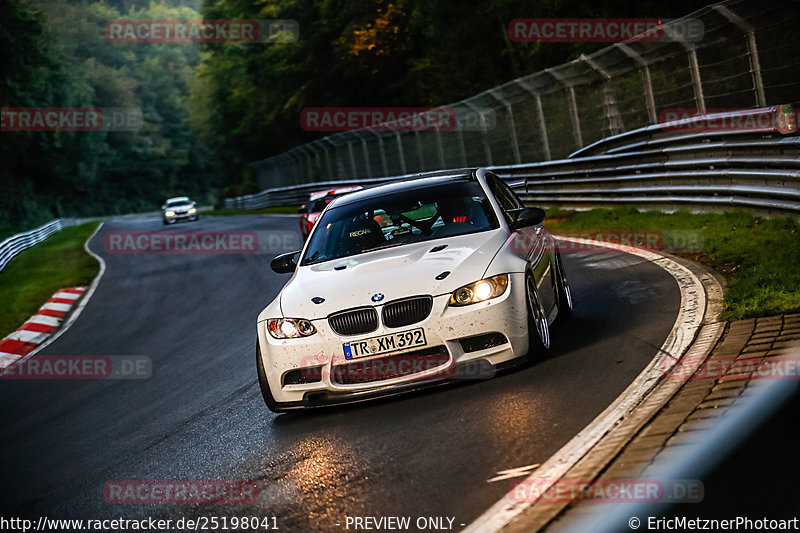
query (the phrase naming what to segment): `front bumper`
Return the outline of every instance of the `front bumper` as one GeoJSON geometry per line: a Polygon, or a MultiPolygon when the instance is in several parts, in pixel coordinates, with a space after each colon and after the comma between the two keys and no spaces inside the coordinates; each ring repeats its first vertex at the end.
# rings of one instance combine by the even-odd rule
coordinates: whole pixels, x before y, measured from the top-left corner
{"type": "Polygon", "coordinates": [[[310,337],[291,339],[274,339],[266,330],[266,322],[258,323],[259,352],[272,395],[283,408],[304,407],[318,404],[345,403],[400,392],[451,379],[476,379],[493,374],[480,371],[484,367],[494,367],[526,355],[528,351],[528,334],[524,274],[510,274],[509,286],[505,293],[496,299],[463,307],[449,307],[449,294],[435,297],[431,314],[424,320],[401,328],[389,328],[380,323],[378,329],[367,334],[342,337],[331,330],[327,318],[312,320],[318,332],[310,337]],[[418,328],[424,328],[426,346],[349,360],[344,357],[343,344],[418,328]],[[359,368],[371,362],[382,368],[390,368],[393,364],[381,364],[391,358],[413,358],[418,351],[436,349],[441,350],[436,366],[406,366],[406,372],[401,375],[395,373],[373,374],[368,381],[344,380],[334,375],[333,367],[359,368]],[[467,351],[460,341],[498,332],[506,338],[506,342],[485,348],[469,346],[467,351]],[[314,378],[312,382],[286,383],[286,376],[298,371],[314,378]]]}
{"type": "Polygon", "coordinates": [[[166,221],[187,220],[191,220],[195,219],[199,216],[198,212],[191,213],[185,212],[187,213],[177,213],[174,215],[169,217],[165,215],[162,215],[162,218],[166,221]]]}

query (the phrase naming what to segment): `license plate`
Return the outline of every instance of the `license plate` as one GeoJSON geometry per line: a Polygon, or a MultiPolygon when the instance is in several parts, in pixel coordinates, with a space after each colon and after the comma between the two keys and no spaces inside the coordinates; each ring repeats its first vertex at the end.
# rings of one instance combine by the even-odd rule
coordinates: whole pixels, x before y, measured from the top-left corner
{"type": "Polygon", "coordinates": [[[426,341],[423,328],[417,328],[415,329],[371,338],[358,341],[343,343],[343,349],[346,360],[362,357],[378,355],[414,347],[422,346],[426,346],[426,341]]]}

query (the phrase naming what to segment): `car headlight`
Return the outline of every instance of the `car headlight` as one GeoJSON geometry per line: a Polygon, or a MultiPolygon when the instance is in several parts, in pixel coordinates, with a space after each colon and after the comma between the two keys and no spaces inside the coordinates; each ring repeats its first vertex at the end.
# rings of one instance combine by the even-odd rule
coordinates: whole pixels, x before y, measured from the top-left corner
{"type": "Polygon", "coordinates": [[[195,208],[190,208],[188,211],[189,214],[193,214],[198,210],[195,208]]]}
{"type": "Polygon", "coordinates": [[[175,212],[173,211],[166,211],[165,216],[170,217],[175,215],[175,212]]]}
{"type": "Polygon", "coordinates": [[[502,274],[495,276],[480,280],[456,289],[451,295],[449,305],[454,306],[464,306],[485,301],[494,298],[501,296],[506,290],[508,286],[508,274],[502,274]]]}
{"type": "Polygon", "coordinates": [[[267,319],[267,329],[273,338],[280,339],[306,337],[316,333],[316,329],[310,321],[305,319],[289,318],[281,318],[277,319],[267,319]]]}

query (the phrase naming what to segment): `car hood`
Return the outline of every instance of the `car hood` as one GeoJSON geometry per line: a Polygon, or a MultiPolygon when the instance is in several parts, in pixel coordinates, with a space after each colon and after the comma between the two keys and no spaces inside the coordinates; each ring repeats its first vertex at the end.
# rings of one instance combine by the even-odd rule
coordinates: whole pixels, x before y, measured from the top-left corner
{"type": "Polygon", "coordinates": [[[378,293],[385,295],[380,304],[399,298],[425,294],[435,296],[451,292],[461,286],[481,279],[494,256],[506,241],[506,234],[500,229],[490,231],[409,244],[299,268],[281,293],[280,306],[284,316],[310,319],[323,318],[334,312],[353,307],[373,305],[372,296],[378,293]],[[446,271],[451,273],[439,281],[435,278],[446,271]],[[324,298],[323,302],[316,304],[311,298],[324,298]],[[430,251],[441,245],[448,245],[439,251],[430,251]]]}

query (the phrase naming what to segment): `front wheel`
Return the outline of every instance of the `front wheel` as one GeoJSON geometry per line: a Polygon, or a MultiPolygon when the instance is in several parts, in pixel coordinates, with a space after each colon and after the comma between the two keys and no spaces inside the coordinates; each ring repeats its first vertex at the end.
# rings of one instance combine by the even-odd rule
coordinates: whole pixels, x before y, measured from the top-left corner
{"type": "Polygon", "coordinates": [[[534,277],[530,274],[526,276],[526,300],[528,312],[529,353],[527,358],[532,359],[535,357],[544,356],[548,353],[550,346],[550,334],[548,322],[540,301],[534,277]]]}

